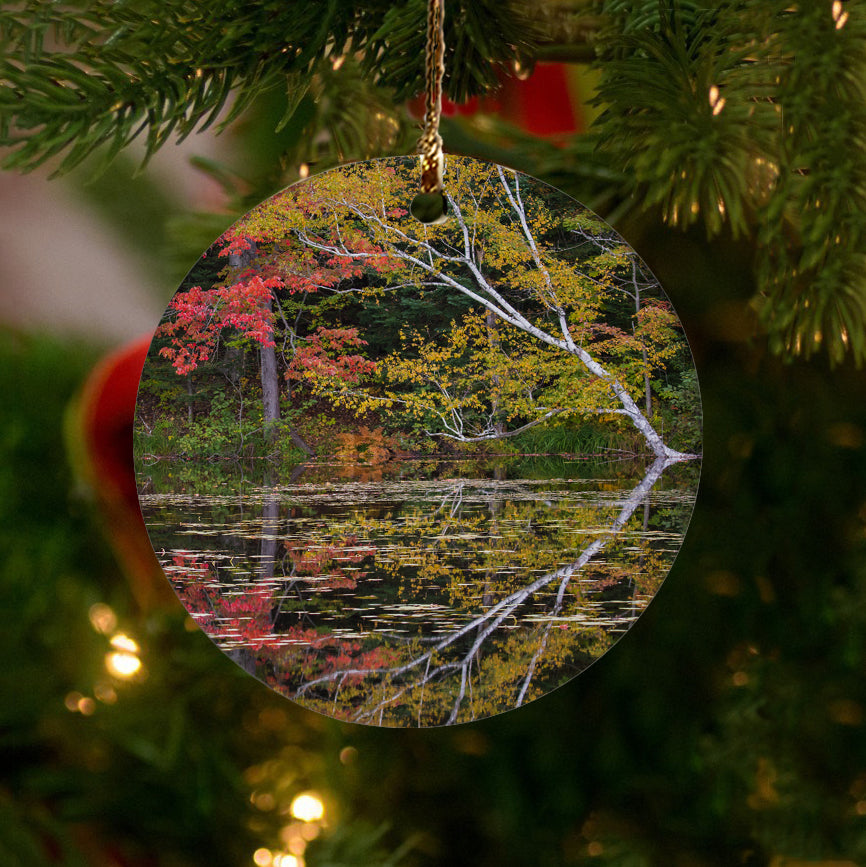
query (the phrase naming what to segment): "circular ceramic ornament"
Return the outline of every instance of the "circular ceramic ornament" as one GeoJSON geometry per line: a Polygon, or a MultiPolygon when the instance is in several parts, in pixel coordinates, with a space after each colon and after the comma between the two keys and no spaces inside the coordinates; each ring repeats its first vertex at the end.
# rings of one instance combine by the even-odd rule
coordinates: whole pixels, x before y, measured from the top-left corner
{"type": "Polygon", "coordinates": [[[566,683],[609,650],[645,610],[668,572],[685,535],[698,483],[701,418],[695,368],[681,325],[662,289],[632,249],[602,220],[556,189],[498,165],[449,157],[445,222],[425,226],[408,212],[416,188],[416,159],[383,159],[340,167],[292,186],[255,208],[213,244],[174,295],[158,327],[145,364],[136,411],[135,460],[141,507],[158,560],[188,613],[222,651],[272,689],[305,707],[342,720],[392,727],[419,727],[468,722],[519,707],[566,683]]]}

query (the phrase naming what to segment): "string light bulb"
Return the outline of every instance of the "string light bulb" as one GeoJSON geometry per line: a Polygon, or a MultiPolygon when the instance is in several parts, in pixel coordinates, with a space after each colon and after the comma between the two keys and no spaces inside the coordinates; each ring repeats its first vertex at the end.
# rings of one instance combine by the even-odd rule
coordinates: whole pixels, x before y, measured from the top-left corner
{"type": "Polygon", "coordinates": [[[294,798],[291,804],[290,811],[293,817],[306,822],[316,821],[322,819],[324,815],[324,806],[320,798],[313,793],[309,792],[305,792],[300,794],[294,798]]]}

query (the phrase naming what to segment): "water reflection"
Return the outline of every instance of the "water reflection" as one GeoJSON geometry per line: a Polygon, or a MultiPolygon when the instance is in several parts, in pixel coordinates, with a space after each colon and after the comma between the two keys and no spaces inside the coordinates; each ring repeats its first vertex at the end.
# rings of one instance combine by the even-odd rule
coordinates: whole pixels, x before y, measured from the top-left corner
{"type": "Polygon", "coordinates": [[[272,477],[235,495],[223,495],[221,486],[197,486],[193,495],[162,484],[163,492],[140,495],[153,546],[182,601],[205,632],[240,665],[292,700],[336,718],[388,726],[432,726],[478,719],[516,707],[563,684],[598,658],[632,625],[659,588],[681,544],[694,499],[698,467],[659,461],[605,477],[510,478],[502,471],[462,473],[457,465],[419,479],[408,465],[391,469],[401,479],[341,480],[334,469],[321,482],[302,475],[281,486],[272,477]]]}

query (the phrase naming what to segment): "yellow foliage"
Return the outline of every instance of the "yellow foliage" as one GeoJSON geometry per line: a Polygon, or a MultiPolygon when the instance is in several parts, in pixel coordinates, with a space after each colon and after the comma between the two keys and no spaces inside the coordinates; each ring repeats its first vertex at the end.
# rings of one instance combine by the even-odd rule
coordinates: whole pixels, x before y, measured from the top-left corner
{"type": "Polygon", "coordinates": [[[398,287],[436,287],[462,294],[476,303],[472,311],[452,323],[447,334],[432,334],[417,320],[406,325],[400,350],[383,359],[377,377],[354,389],[321,377],[311,384],[317,393],[359,412],[376,409],[400,414],[410,423],[461,439],[474,439],[560,415],[604,417],[626,412],[646,436],[651,427],[634,403],[685,345],[675,315],[631,249],[602,222],[546,185],[496,166],[451,156],[446,171],[451,218],[441,225],[424,226],[411,217],[407,208],[418,187],[416,161],[385,160],[359,163],[317,176],[256,208],[235,229],[270,241],[312,287],[319,269],[371,277],[352,285],[354,295],[378,304],[398,287]]]}

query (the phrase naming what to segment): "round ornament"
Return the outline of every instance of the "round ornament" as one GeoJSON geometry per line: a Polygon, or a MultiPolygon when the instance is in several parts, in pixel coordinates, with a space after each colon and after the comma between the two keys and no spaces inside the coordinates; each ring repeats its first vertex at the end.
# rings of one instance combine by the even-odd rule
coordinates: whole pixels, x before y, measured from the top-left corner
{"type": "Polygon", "coordinates": [[[305,707],[342,720],[383,726],[420,727],[468,722],[520,707],[565,684],[609,650],[642,614],[668,573],[685,534],[698,484],[701,419],[697,380],[687,341],[669,299],[638,256],[611,227],[566,194],[506,167],[450,156],[447,187],[421,203],[435,218],[423,223],[409,211],[417,192],[417,160],[395,157],[347,165],[297,183],[253,209],[212,245],[174,295],[154,336],[143,372],[136,412],[135,460],[140,503],[157,558],[189,615],[225,654],[272,689],[305,707]]]}

